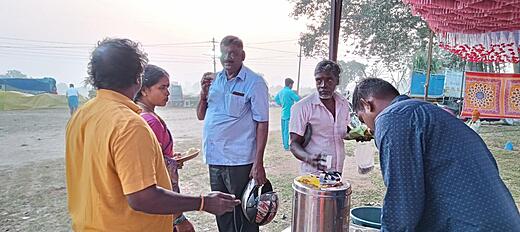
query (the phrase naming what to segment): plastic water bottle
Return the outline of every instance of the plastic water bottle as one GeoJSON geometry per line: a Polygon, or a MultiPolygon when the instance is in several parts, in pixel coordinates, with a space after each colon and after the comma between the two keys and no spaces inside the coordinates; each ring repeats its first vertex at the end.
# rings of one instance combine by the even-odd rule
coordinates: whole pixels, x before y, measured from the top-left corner
{"type": "Polygon", "coordinates": [[[358,165],[358,173],[362,174],[366,174],[370,172],[374,167],[374,154],[376,150],[374,146],[371,142],[357,142],[356,144],[356,148],[354,152],[355,157],[357,165],[358,165]]]}
{"type": "Polygon", "coordinates": [[[507,143],[505,145],[504,149],[508,151],[512,151],[513,149],[513,145],[511,141],[507,141],[507,143]]]}

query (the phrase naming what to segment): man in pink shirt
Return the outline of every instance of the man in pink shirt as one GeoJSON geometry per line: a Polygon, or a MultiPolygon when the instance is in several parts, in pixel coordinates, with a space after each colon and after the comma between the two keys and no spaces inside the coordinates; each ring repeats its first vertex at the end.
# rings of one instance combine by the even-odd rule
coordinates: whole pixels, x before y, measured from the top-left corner
{"type": "Polygon", "coordinates": [[[316,87],[317,91],[293,105],[291,112],[290,125],[289,129],[291,142],[290,149],[293,155],[301,161],[301,174],[316,172],[320,170],[342,172],[345,156],[344,143],[343,139],[347,131],[347,126],[350,121],[348,101],[339,94],[335,92],[336,87],[339,83],[339,77],[341,70],[338,64],[332,61],[325,60],[318,63],[314,72],[316,87]],[[308,144],[304,144],[304,136],[306,128],[310,124],[313,131],[308,144]]]}

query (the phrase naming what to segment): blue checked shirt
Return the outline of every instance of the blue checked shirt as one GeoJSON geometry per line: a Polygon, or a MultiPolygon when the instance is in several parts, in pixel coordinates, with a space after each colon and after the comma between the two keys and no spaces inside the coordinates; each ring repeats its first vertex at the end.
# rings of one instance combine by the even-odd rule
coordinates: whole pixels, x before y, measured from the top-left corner
{"type": "Polygon", "coordinates": [[[382,231],[520,231],[520,215],[509,191],[501,179],[495,159],[480,136],[458,119],[438,107],[426,102],[410,99],[406,96],[398,96],[376,119],[376,144],[380,151],[380,161],[384,182],[387,188],[382,209],[382,231]]]}
{"type": "Polygon", "coordinates": [[[258,122],[268,122],[269,118],[269,95],[267,85],[263,78],[255,73],[243,65],[236,78],[228,80],[225,71],[219,72],[209,88],[208,101],[208,106],[204,122],[203,135],[203,145],[204,163],[211,165],[217,165],[234,166],[250,164],[254,162],[256,153],[256,127],[258,122]]]}

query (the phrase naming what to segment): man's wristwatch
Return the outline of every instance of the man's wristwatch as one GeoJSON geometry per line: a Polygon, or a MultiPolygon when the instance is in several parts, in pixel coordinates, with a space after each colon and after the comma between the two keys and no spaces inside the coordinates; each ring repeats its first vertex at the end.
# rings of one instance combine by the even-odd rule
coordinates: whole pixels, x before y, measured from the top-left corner
{"type": "Polygon", "coordinates": [[[181,214],[180,216],[175,219],[173,223],[174,225],[178,225],[187,220],[187,219],[184,214],[181,214]]]}

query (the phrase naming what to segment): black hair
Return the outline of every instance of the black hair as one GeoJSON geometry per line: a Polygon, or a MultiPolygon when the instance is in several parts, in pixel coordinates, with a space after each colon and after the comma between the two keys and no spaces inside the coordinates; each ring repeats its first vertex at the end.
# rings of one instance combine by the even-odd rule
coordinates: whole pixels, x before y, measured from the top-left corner
{"type": "Polygon", "coordinates": [[[97,46],[92,53],[88,67],[88,75],[87,82],[94,86],[97,89],[124,90],[137,83],[138,79],[141,78],[144,68],[148,61],[147,55],[140,48],[140,44],[128,39],[114,39],[108,38],[98,42],[97,46]]]}
{"type": "Polygon", "coordinates": [[[138,101],[142,96],[142,92],[145,88],[149,88],[156,84],[160,81],[162,77],[168,77],[169,75],[165,70],[155,65],[148,64],[145,67],[142,83],[141,89],[138,91],[134,99],[134,101],[138,101]]]}
{"type": "Polygon", "coordinates": [[[290,85],[294,83],[294,81],[290,78],[286,78],[285,81],[285,86],[288,87],[290,85]]]}
{"type": "Polygon", "coordinates": [[[70,83],[72,84],[69,84],[70,89],[71,88],[74,87],[74,84],[70,83]]]}
{"type": "Polygon", "coordinates": [[[366,99],[370,97],[370,96],[380,98],[394,98],[399,95],[398,90],[388,82],[382,79],[376,78],[368,78],[361,81],[355,88],[352,97],[353,104],[354,110],[361,110],[362,108],[361,99],[366,99]]]}
{"type": "Polygon", "coordinates": [[[211,72],[205,72],[203,75],[203,77],[205,77],[209,75],[213,75],[215,73],[211,72]]]}
{"type": "Polygon", "coordinates": [[[229,35],[227,36],[225,36],[221,41],[220,46],[228,46],[233,45],[237,46],[241,49],[243,49],[243,43],[241,39],[235,36],[229,35]]]}
{"type": "Polygon", "coordinates": [[[314,73],[315,76],[320,73],[329,73],[334,76],[338,78],[338,81],[342,71],[340,67],[336,62],[329,60],[322,60],[324,61],[320,61],[316,66],[314,73]]]}

